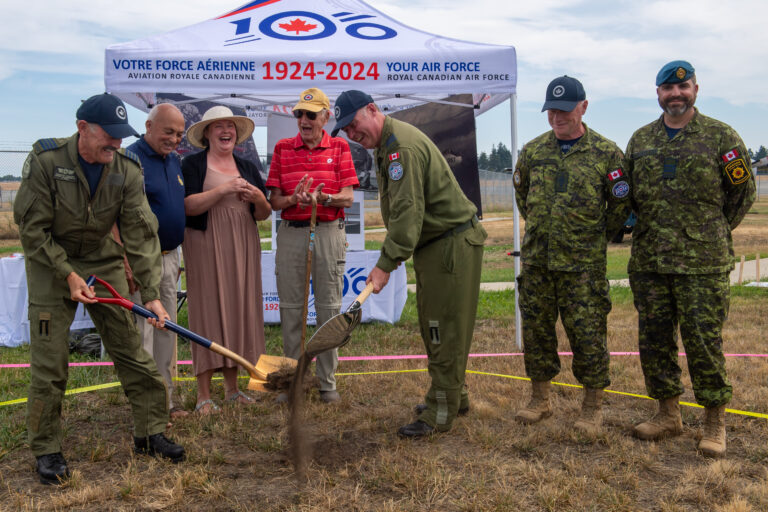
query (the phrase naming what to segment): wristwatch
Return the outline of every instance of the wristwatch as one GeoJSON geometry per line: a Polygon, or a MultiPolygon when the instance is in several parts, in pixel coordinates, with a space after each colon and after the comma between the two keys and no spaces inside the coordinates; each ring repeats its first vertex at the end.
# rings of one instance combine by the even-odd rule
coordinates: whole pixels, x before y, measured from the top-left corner
{"type": "Polygon", "coordinates": [[[324,202],[323,201],[323,206],[329,207],[333,198],[333,196],[332,194],[328,194],[324,202]]]}

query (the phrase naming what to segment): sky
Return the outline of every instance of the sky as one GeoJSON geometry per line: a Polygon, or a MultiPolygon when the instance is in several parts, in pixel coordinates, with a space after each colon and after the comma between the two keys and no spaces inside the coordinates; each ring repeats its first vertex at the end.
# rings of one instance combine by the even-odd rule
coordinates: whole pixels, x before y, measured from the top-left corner
{"type": "MultiPolygon", "coordinates": [[[[768,30],[761,28],[768,17],[768,2],[761,0],[643,0],[472,0],[369,0],[368,4],[407,25],[425,31],[463,40],[515,46],[518,60],[517,147],[549,129],[545,114],[540,111],[548,81],[565,73],[582,81],[590,103],[583,121],[624,148],[633,131],[660,116],[654,82],[657,71],[668,61],[685,58],[695,66],[700,88],[697,105],[702,112],[734,126],[751,149],[767,145],[768,83],[768,30]]],[[[241,5],[246,1],[217,2],[198,0],[132,0],[126,3],[109,0],[81,0],[65,3],[58,0],[33,0],[29,2],[4,2],[0,34],[0,149],[26,149],[38,138],[67,136],[75,131],[74,113],[81,100],[103,91],[104,49],[111,44],[140,39],[216,17],[241,5]]],[[[488,151],[499,141],[511,148],[510,106],[508,101],[477,118],[478,151],[488,151]]],[[[146,115],[130,106],[129,121],[141,133],[146,115]]],[[[255,138],[259,153],[266,153],[266,135],[262,129],[255,138]]]]}

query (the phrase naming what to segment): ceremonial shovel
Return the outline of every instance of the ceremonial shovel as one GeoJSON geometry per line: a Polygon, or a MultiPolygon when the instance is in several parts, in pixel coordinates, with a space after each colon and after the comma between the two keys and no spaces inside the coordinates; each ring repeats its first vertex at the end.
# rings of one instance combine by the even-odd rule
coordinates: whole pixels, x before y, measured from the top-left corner
{"type": "Polygon", "coordinates": [[[362,305],[373,290],[373,283],[369,283],[344,313],[337,314],[326,322],[318,329],[306,344],[305,353],[310,360],[325,351],[340,347],[348,343],[351,337],[351,333],[360,322],[362,317],[362,305]]]}
{"type": "MultiPolygon", "coordinates": [[[[236,362],[248,371],[250,378],[248,385],[249,390],[264,391],[268,389],[263,386],[267,383],[267,375],[287,367],[295,369],[297,361],[291,358],[262,354],[256,364],[252,364],[239,355],[222,346],[203,337],[181,326],[170,321],[165,321],[165,328],[187,339],[236,362]]],[[[129,310],[145,318],[158,318],[153,312],[122,297],[110,284],[92,274],[85,283],[89,286],[93,286],[95,281],[101,284],[112,294],[113,298],[95,297],[99,303],[116,304],[129,310]]]]}

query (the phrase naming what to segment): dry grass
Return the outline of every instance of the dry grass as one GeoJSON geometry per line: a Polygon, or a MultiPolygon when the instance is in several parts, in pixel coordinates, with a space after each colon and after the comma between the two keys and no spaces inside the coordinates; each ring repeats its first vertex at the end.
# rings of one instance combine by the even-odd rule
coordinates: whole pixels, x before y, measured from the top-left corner
{"type": "MultiPolygon", "coordinates": [[[[528,385],[525,381],[484,374],[525,375],[520,356],[471,358],[467,380],[472,400],[470,416],[457,420],[452,431],[424,441],[402,441],[395,436],[396,427],[413,419],[411,407],[420,400],[429,379],[425,372],[338,376],[342,404],[325,406],[313,394],[307,404],[307,426],[312,436],[313,456],[305,488],[296,487],[287,451],[287,407],[275,405],[267,394],[254,406],[224,408],[219,416],[179,419],[168,434],[185,445],[190,460],[178,465],[131,455],[129,406],[118,389],[80,395],[65,401],[65,453],[76,475],[65,488],[47,488],[37,483],[30,454],[21,448],[0,459],[0,509],[15,510],[427,510],[731,510],[768,510],[768,448],[765,444],[768,421],[729,413],[728,418],[729,452],[723,461],[711,461],[698,456],[695,449],[700,423],[700,409],[684,408],[684,435],[657,443],[642,442],[630,436],[631,426],[653,412],[653,402],[638,398],[609,394],[604,432],[592,440],[572,432],[570,427],[579,405],[580,390],[570,387],[556,386],[554,417],[539,425],[527,426],[513,422],[514,411],[526,402],[528,385]]],[[[734,297],[724,341],[728,352],[764,352],[764,334],[768,329],[768,298],[734,297]]],[[[764,358],[730,359],[727,367],[736,391],[730,408],[768,413],[768,362],[764,358]]],[[[512,318],[485,318],[478,323],[473,351],[490,353],[514,350],[512,318]]],[[[610,316],[609,347],[614,351],[636,350],[636,315],[630,302],[617,303],[610,316]]],[[[611,389],[644,394],[642,373],[636,356],[613,357],[611,389]]],[[[423,369],[423,360],[341,363],[339,373],[423,369]]],[[[377,339],[383,354],[395,335],[414,353],[422,352],[413,324],[377,339]]],[[[562,357],[563,369],[557,382],[574,383],[568,357],[562,357]]],[[[194,400],[192,383],[181,383],[184,403],[194,400]]],[[[684,401],[694,401],[686,371],[684,401]]],[[[23,421],[22,406],[12,420],[23,421]]]]}
{"type": "MultiPolygon", "coordinates": [[[[637,511],[768,511],[768,420],[728,413],[728,455],[716,462],[697,455],[696,444],[701,424],[701,409],[683,407],[684,434],[661,442],[643,442],[631,437],[631,427],[654,412],[651,400],[609,393],[603,432],[592,439],[570,431],[580,400],[579,388],[555,386],[555,416],[536,426],[520,425],[513,420],[515,411],[527,401],[529,384],[517,377],[525,375],[521,356],[470,358],[467,380],[471,399],[470,415],[457,419],[451,432],[420,441],[402,441],[394,434],[399,426],[413,420],[412,408],[421,398],[429,381],[424,369],[424,360],[342,362],[339,367],[340,405],[323,405],[313,393],[306,405],[307,426],[313,451],[306,487],[296,486],[287,450],[288,407],[276,405],[268,394],[251,406],[226,406],[218,416],[191,416],[176,421],[167,434],[187,447],[188,461],[178,465],[131,454],[130,410],[119,388],[67,397],[63,413],[65,455],[75,473],[70,483],[60,488],[39,485],[34,470],[34,460],[25,446],[0,452],[0,510],[120,510],[323,511],[327,510],[374,511],[637,511]]],[[[725,351],[732,353],[764,353],[768,325],[768,293],[736,293],[724,333],[725,351]]],[[[424,353],[412,312],[398,326],[361,326],[340,355],[424,353]]],[[[728,358],[727,367],[735,392],[729,408],[768,414],[768,358],[728,358]]],[[[514,352],[514,320],[507,292],[483,295],[482,311],[495,305],[499,312],[484,315],[477,323],[472,352],[480,353],[514,352]]],[[[608,342],[611,351],[637,350],[637,317],[628,294],[617,294],[609,320],[608,342]]],[[[614,356],[611,362],[611,390],[645,394],[642,373],[637,356],[614,356]]],[[[749,247],[753,236],[764,240],[750,252],[768,251],[764,225],[768,215],[760,215],[737,231],[736,246],[749,247]]],[[[195,399],[193,382],[180,382],[181,402],[190,408],[195,399]]],[[[562,357],[562,371],[555,381],[575,385],[568,357],[562,357]]],[[[8,428],[24,423],[24,406],[12,406],[8,428]]],[[[683,357],[685,402],[695,402],[683,357]]],[[[558,326],[561,351],[569,350],[562,328],[558,326]]],[[[222,395],[221,383],[215,382],[214,396],[222,395]]]]}

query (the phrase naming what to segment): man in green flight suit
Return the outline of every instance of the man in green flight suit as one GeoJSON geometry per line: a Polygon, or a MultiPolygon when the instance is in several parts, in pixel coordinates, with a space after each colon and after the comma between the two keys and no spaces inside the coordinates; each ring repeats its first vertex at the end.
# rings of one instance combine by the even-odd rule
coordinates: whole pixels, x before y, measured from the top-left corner
{"type": "Polygon", "coordinates": [[[160,254],[156,220],[144,195],[141,165],[136,155],[119,149],[123,137],[137,134],[128,123],[126,110],[121,100],[107,93],[86,99],[77,111],[77,133],[68,138],[38,140],[23,166],[22,182],[14,202],[14,220],[19,225],[21,242],[24,250],[29,299],[31,379],[28,401],[27,422],[29,446],[37,460],[36,468],[42,483],[57,484],[69,477],[70,473],[62,453],[61,401],[66,389],[68,358],[68,332],[79,301],[84,303],[114,363],[120,381],[133,411],[135,452],[162,456],[177,462],[184,458],[184,449],[163,436],[168,417],[166,388],[151,355],[142,349],[139,333],[128,311],[118,306],[97,303],[93,289],[84,280],[92,273],[109,282],[124,296],[128,294],[123,265],[123,254],[127,256],[142,291],[142,302],[161,319],[150,322],[161,328],[169,316],[159,300],[160,254]],[[109,232],[118,221],[123,235],[124,248],[117,244],[109,232]]]}
{"type": "Polygon", "coordinates": [[[428,356],[428,369],[432,382],[424,403],[415,407],[419,419],[398,429],[400,437],[418,438],[450,429],[457,414],[467,414],[469,407],[469,398],[464,385],[467,362],[476,316],[485,231],[478,221],[474,204],[464,195],[442,154],[427,136],[413,126],[384,115],[367,93],[349,89],[336,99],[334,137],[342,128],[351,140],[375,151],[381,211],[387,232],[379,260],[367,279],[377,293],[387,284],[390,272],[412,255],[417,284],[417,303],[421,334],[428,356]]]}
{"type": "Polygon", "coordinates": [[[516,420],[532,424],[551,415],[550,380],[560,372],[555,325],[559,314],[571,345],[573,356],[572,371],[584,388],[584,396],[580,415],[573,427],[588,434],[597,433],[602,421],[601,405],[604,388],[609,385],[609,355],[607,347],[607,316],[611,308],[606,270],[606,242],[614,236],[630,213],[629,188],[627,177],[621,166],[623,155],[616,144],[590,129],[581,121],[588,105],[583,85],[575,78],[564,76],[552,80],[548,86],[542,111],[546,111],[552,130],[537,137],[523,147],[513,175],[517,205],[526,222],[524,239],[521,251],[523,270],[518,278],[526,373],[531,378],[532,396],[528,405],[516,413],[516,420]]]}
{"type": "Polygon", "coordinates": [[[725,405],[731,400],[732,388],[727,378],[723,353],[722,327],[728,312],[730,286],[729,273],[733,268],[732,230],[737,227],[755,199],[755,184],[745,146],[738,134],[730,126],[701,114],[694,106],[698,90],[694,68],[687,61],[673,61],[662,67],[656,78],[658,102],[664,112],[660,118],[636,131],[628,142],[625,165],[631,178],[633,207],[638,218],[633,234],[632,252],[628,267],[635,305],[639,315],[639,350],[647,391],[658,403],[658,412],[652,419],[634,426],[635,434],[642,439],[657,439],[667,435],[679,435],[683,430],[678,398],[683,391],[677,359],[677,332],[679,327],[697,402],[705,407],[703,435],[697,447],[704,455],[718,457],[726,452],[725,405]]]}

